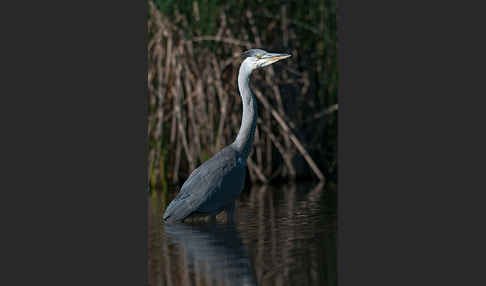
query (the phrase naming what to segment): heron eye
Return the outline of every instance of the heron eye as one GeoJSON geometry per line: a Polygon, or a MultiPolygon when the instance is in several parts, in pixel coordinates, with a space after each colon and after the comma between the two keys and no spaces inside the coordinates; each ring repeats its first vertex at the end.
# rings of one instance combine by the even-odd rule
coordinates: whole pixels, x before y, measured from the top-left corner
{"type": "Polygon", "coordinates": [[[257,60],[258,59],[260,59],[264,56],[260,55],[256,55],[257,60]]]}

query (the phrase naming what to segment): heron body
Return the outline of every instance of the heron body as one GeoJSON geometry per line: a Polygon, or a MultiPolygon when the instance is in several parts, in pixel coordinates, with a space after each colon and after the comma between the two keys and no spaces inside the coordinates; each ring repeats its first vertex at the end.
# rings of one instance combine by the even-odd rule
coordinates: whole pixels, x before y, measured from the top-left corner
{"type": "Polygon", "coordinates": [[[185,218],[194,212],[213,214],[219,213],[224,209],[231,205],[240,193],[243,187],[246,170],[244,161],[232,145],[229,145],[216,154],[210,159],[193,171],[182,187],[181,190],[167,208],[164,215],[165,222],[173,222],[181,220],[185,218]]]}
{"type": "Polygon", "coordinates": [[[270,53],[257,49],[253,49],[244,53],[246,57],[240,66],[238,77],[238,84],[243,106],[242,123],[235,141],[220,151],[193,171],[183,185],[180,191],[167,208],[163,217],[164,221],[168,223],[182,221],[193,213],[205,213],[213,217],[224,209],[228,210],[229,218],[232,222],[234,203],[243,189],[246,175],[246,162],[252,147],[257,118],[257,105],[256,100],[250,89],[250,77],[253,70],[270,65],[282,59],[290,57],[290,55],[270,53]]]}

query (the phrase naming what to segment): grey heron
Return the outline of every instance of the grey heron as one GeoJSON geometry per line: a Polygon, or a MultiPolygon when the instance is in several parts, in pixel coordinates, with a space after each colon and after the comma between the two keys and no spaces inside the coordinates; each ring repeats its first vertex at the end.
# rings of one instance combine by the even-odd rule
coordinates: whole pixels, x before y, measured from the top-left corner
{"type": "Polygon", "coordinates": [[[229,222],[233,222],[233,213],[235,205],[235,201],[243,189],[246,175],[246,162],[252,147],[257,119],[257,102],[250,88],[250,78],[253,70],[268,66],[283,59],[289,58],[291,54],[270,53],[260,49],[252,49],[243,53],[244,59],[239,68],[238,81],[238,86],[243,106],[241,126],[234,142],[221,150],[191,173],[179,192],[166,209],[163,218],[165,222],[169,223],[182,221],[193,213],[201,213],[210,215],[212,221],[216,220],[214,216],[226,209],[229,222]]]}

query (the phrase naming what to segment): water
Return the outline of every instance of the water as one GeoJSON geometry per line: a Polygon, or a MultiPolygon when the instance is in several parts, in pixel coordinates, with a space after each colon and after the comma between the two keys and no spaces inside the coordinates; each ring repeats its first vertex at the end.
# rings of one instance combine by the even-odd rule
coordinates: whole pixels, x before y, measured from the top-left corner
{"type": "Polygon", "coordinates": [[[160,192],[153,192],[149,198],[149,286],[166,285],[337,285],[336,278],[336,192],[322,185],[300,184],[296,185],[254,187],[241,195],[236,208],[236,222],[234,226],[219,222],[215,225],[207,224],[186,224],[164,225],[162,221],[162,213],[170,199],[160,192]]]}

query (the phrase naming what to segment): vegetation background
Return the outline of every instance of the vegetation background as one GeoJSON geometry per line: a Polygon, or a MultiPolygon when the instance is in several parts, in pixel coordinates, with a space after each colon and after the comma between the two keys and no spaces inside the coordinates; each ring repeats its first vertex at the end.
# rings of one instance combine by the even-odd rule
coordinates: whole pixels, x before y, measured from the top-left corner
{"type": "Polygon", "coordinates": [[[152,187],[167,189],[167,185],[180,183],[192,170],[226,145],[233,141],[239,129],[242,109],[237,86],[237,75],[242,52],[252,48],[259,48],[272,52],[292,53],[292,57],[262,70],[254,71],[252,78],[252,88],[258,100],[259,115],[253,151],[248,161],[248,177],[250,181],[269,182],[302,179],[323,179],[334,182],[337,177],[337,115],[338,107],[337,92],[338,82],[337,53],[336,0],[237,0],[233,1],[211,0],[149,0],[148,35],[148,62],[149,114],[148,125],[149,143],[148,178],[152,187]]]}

